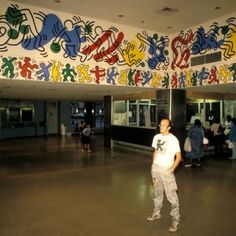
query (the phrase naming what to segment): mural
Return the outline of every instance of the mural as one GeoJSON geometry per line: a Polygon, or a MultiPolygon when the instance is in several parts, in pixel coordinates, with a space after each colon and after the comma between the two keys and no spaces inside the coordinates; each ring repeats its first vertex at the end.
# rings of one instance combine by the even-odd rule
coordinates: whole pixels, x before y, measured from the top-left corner
{"type": "Polygon", "coordinates": [[[63,20],[60,16],[52,13],[46,14],[41,11],[35,12],[28,8],[23,8],[16,4],[12,4],[3,10],[5,14],[0,16],[0,74],[2,79],[18,79],[57,82],[92,84],[105,84],[110,85],[167,88],[171,87],[176,88],[234,82],[236,78],[236,63],[230,63],[236,56],[236,17],[231,17],[222,24],[215,22],[208,28],[200,26],[195,30],[190,29],[185,32],[182,31],[171,39],[167,36],[156,33],[138,32],[131,39],[127,37],[125,32],[113,26],[106,28],[101,25],[97,25],[95,21],[86,21],[77,16],[63,20]],[[222,60],[221,65],[205,65],[194,70],[190,65],[191,57],[207,54],[216,51],[222,53],[222,60]],[[11,55],[15,48],[23,52],[23,56],[11,55]],[[37,56],[32,59],[32,53],[37,56]]]}
{"type": "Polygon", "coordinates": [[[150,70],[163,68],[166,69],[169,63],[168,52],[169,40],[167,36],[159,36],[156,34],[150,37],[146,32],[138,33],[135,39],[127,40],[123,32],[114,27],[110,27],[109,29],[105,29],[101,26],[95,26],[95,21],[87,22],[83,21],[80,17],[75,16],[71,19],[67,19],[63,22],[56,14],[45,14],[42,12],[34,13],[29,9],[21,8],[15,4],[8,7],[4,15],[0,17],[0,27],[1,31],[0,40],[0,52],[7,52],[13,46],[20,47],[26,51],[38,51],[42,57],[47,58],[51,53],[55,56],[60,53],[64,59],[76,60],[82,63],[87,62],[102,62],[108,65],[144,67],[147,65],[150,70]]]}
{"type": "Polygon", "coordinates": [[[73,63],[66,63],[63,61],[54,61],[56,60],[47,61],[45,60],[42,62],[36,60],[28,57],[6,57],[0,56],[0,63],[1,67],[0,74],[2,78],[9,79],[18,79],[40,81],[80,83],[83,84],[99,84],[116,85],[125,86],[158,87],[162,88],[163,87],[168,88],[169,83],[167,83],[165,78],[155,72],[153,72],[137,69],[128,68],[126,69],[119,69],[119,67],[111,66],[105,68],[96,64],[92,66],[88,64],[80,64],[76,65],[73,63]]]}
{"type": "Polygon", "coordinates": [[[228,64],[222,64],[208,68],[206,66],[202,66],[200,70],[192,70],[194,69],[187,70],[185,69],[177,73],[178,72],[173,72],[170,79],[170,73],[166,72],[163,75],[155,71],[151,72],[147,70],[133,69],[132,68],[122,69],[112,66],[106,68],[96,65],[92,66],[87,64],[79,64],[75,66],[72,64],[53,60],[40,62],[34,59],[27,57],[23,58],[11,57],[6,57],[0,56],[1,64],[1,77],[7,79],[19,79],[41,81],[78,83],[89,84],[101,84],[125,86],[163,88],[169,88],[170,84],[172,88],[177,88],[215,84],[234,82],[236,81],[236,63],[228,64]]]}

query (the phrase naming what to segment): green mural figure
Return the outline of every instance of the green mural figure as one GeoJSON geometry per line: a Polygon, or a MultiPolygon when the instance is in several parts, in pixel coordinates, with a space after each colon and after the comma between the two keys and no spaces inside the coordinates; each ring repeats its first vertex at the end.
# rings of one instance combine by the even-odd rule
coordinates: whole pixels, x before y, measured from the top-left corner
{"type": "Polygon", "coordinates": [[[66,66],[65,70],[64,68],[62,72],[64,79],[62,80],[68,82],[68,77],[70,77],[70,81],[73,82],[75,82],[75,79],[74,79],[77,74],[76,74],[75,70],[70,68],[71,67],[69,63],[67,63],[66,66]]]}
{"type": "Polygon", "coordinates": [[[167,73],[165,73],[162,83],[162,87],[164,88],[168,88],[169,86],[169,74],[167,73]]]}
{"type": "Polygon", "coordinates": [[[2,59],[3,63],[3,66],[2,64],[1,69],[3,69],[2,76],[6,76],[6,78],[9,74],[9,78],[12,78],[10,79],[14,78],[15,74],[14,72],[14,68],[13,61],[17,60],[17,58],[15,57],[13,57],[9,59],[8,58],[4,58],[2,59]]]}
{"type": "Polygon", "coordinates": [[[128,79],[128,85],[130,86],[135,85],[133,77],[136,71],[134,68],[134,70],[130,69],[128,73],[128,77],[127,75],[128,79]]]}
{"type": "Polygon", "coordinates": [[[197,86],[198,77],[198,73],[199,72],[195,71],[192,73],[192,77],[191,80],[192,86],[197,86]]]}

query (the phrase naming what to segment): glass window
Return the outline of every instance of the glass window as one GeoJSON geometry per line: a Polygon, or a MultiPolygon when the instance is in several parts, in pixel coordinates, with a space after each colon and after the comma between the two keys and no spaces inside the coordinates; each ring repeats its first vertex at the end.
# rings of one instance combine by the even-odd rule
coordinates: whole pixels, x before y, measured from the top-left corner
{"type": "Polygon", "coordinates": [[[98,103],[96,104],[95,105],[95,109],[93,110],[95,110],[94,114],[95,112],[94,116],[95,122],[94,120],[95,125],[94,123],[95,128],[103,128],[104,126],[104,113],[103,104],[98,103]]]}
{"type": "Polygon", "coordinates": [[[156,109],[156,105],[151,105],[150,108],[150,115],[151,127],[156,127],[156,126],[157,118],[156,120],[157,114],[156,109]]]}
{"type": "Polygon", "coordinates": [[[9,122],[19,122],[21,121],[20,116],[20,107],[10,107],[9,110],[9,122]]]}
{"type": "Polygon", "coordinates": [[[142,99],[140,100],[118,101],[114,101],[113,106],[113,124],[122,125],[126,125],[134,127],[156,127],[156,104],[155,99],[149,100],[151,99],[142,99]]]}
{"type": "Polygon", "coordinates": [[[1,121],[0,119],[1,125],[1,127],[5,127],[7,120],[7,115],[6,108],[4,107],[0,107],[0,117],[1,121]]]}
{"type": "Polygon", "coordinates": [[[115,101],[114,104],[114,109],[113,120],[113,124],[120,125],[127,125],[127,111],[126,109],[127,105],[126,107],[127,102],[125,101],[115,101]]]}
{"type": "Polygon", "coordinates": [[[130,100],[129,103],[129,115],[128,113],[129,119],[129,126],[137,126],[137,104],[136,100],[130,100]]]}
{"type": "Polygon", "coordinates": [[[31,108],[22,108],[22,122],[32,122],[33,120],[33,109],[31,108]]]}
{"type": "Polygon", "coordinates": [[[139,126],[142,127],[150,127],[150,113],[148,108],[148,104],[146,105],[144,105],[140,104],[139,107],[139,126]]]}

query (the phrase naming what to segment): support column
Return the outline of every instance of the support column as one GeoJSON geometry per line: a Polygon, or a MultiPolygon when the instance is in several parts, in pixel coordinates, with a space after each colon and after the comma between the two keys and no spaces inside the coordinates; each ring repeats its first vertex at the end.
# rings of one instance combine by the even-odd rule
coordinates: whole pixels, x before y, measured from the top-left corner
{"type": "Polygon", "coordinates": [[[111,148],[111,116],[112,100],[112,96],[105,96],[104,99],[104,146],[110,148],[111,148]]]}
{"type": "Polygon", "coordinates": [[[181,89],[163,89],[161,90],[157,90],[156,95],[157,117],[157,129],[159,132],[159,124],[161,119],[165,117],[169,118],[172,122],[172,127],[171,131],[179,140],[182,149],[186,133],[186,91],[181,89]]]}

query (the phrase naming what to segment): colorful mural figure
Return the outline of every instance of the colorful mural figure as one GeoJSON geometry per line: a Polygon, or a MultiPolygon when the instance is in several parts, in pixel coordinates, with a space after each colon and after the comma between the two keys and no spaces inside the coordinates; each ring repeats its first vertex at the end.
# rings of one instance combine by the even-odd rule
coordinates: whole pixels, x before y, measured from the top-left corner
{"type": "Polygon", "coordinates": [[[193,33],[190,29],[185,35],[184,32],[181,32],[178,36],[174,38],[171,44],[171,48],[173,53],[173,60],[171,64],[171,69],[174,70],[175,70],[175,68],[185,69],[189,67],[189,60],[191,53],[191,48],[193,41],[194,34],[193,33]]]}
{"type": "Polygon", "coordinates": [[[31,58],[27,57],[25,57],[23,62],[21,61],[18,62],[19,69],[21,69],[20,75],[24,78],[31,80],[32,78],[32,74],[34,69],[38,69],[38,65],[36,64],[31,64],[31,58]]]}
{"type": "Polygon", "coordinates": [[[77,68],[77,74],[79,81],[79,83],[84,83],[89,82],[89,84],[92,80],[92,78],[89,74],[89,66],[87,65],[78,65],[77,68]]]}
{"type": "Polygon", "coordinates": [[[60,68],[62,67],[62,63],[58,61],[59,62],[53,61],[52,66],[52,81],[55,82],[61,82],[62,80],[62,78],[60,72],[60,68]]]}
{"type": "Polygon", "coordinates": [[[219,80],[217,76],[217,70],[216,66],[212,66],[212,68],[211,68],[209,77],[208,84],[218,84],[219,82],[219,80]]]}
{"type": "Polygon", "coordinates": [[[13,62],[18,59],[15,57],[11,57],[13,58],[2,58],[2,61],[3,63],[1,67],[2,71],[2,76],[5,77],[9,77],[11,79],[15,77],[14,68],[13,62]]]}
{"type": "Polygon", "coordinates": [[[77,75],[74,69],[70,67],[72,66],[68,63],[67,63],[65,67],[62,71],[63,77],[64,77],[63,81],[70,82],[68,81],[72,82],[75,82],[75,76],[77,75]],[[68,79],[69,76],[69,81],[68,79]]]}
{"type": "Polygon", "coordinates": [[[195,34],[195,39],[192,46],[191,51],[193,55],[200,54],[204,54],[208,51],[212,49],[216,50],[217,49],[223,44],[223,40],[222,39],[218,39],[219,30],[220,28],[217,23],[216,23],[211,26],[209,31],[206,33],[205,34],[205,30],[201,25],[198,29],[195,34]]]}
{"type": "Polygon", "coordinates": [[[37,78],[39,80],[49,81],[50,72],[49,71],[50,67],[52,67],[52,63],[50,63],[47,65],[44,63],[40,63],[41,70],[36,71],[36,75],[38,75],[37,78]]]}
{"type": "Polygon", "coordinates": [[[156,69],[167,69],[167,68],[169,64],[169,58],[165,56],[168,55],[168,51],[167,49],[169,44],[169,40],[167,36],[163,37],[162,35],[158,41],[158,35],[156,34],[153,35],[153,37],[148,36],[146,37],[140,34],[140,33],[137,35],[138,39],[139,39],[149,46],[148,52],[150,55],[150,56],[147,61],[147,63],[149,67],[151,70],[156,69]]]}
{"type": "Polygon", "coordinates": [[[119,74],[116,70],[116,68],[114,67],[112,67],[108,69],[107,72],[107,83],[110,84],[115,85],[116,83],[116,78],[119,74]]]}
{"type": "Polygon", "coordinates": [[[221,48],[223,51],[223,55],[225,59],[230,59],[234,56],[236,55],[236,24],[234,23],[236,18],[234,17],[232,17],[226,20],[226,24],[223,28],[222,26],[222,33],[224,36],[223,42],[224,40],[224,42],[221,48]]]}

